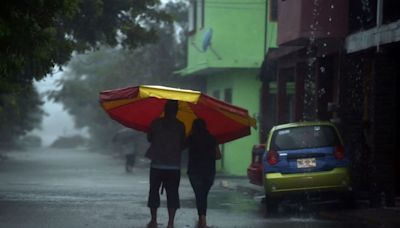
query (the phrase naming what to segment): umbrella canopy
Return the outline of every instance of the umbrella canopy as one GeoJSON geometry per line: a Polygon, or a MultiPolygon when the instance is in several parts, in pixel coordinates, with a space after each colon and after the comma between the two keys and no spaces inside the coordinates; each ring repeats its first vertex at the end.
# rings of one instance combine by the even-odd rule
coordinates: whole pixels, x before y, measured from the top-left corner
{"type": "Polygon", "coordinates": [[[197,118],[201,118],[205,120],[210,133],[215,137],[219,143],[224,143],[251,134],[250,127],[256,127],[256,120],[248,115],[247,110],[216,99],[198,91],[188,90],[159,86],[139,86],[108,90],[100,92],[100,101],[101,105],[108,115],[113,119],[127,127],[146,132],[148,131],[151,123],[154,119],[163,115],[164,105],[168,99],[177,100],[179,107],[177,118],[185,124],[186,134],[190,132],[193,120],[197,118]]]}

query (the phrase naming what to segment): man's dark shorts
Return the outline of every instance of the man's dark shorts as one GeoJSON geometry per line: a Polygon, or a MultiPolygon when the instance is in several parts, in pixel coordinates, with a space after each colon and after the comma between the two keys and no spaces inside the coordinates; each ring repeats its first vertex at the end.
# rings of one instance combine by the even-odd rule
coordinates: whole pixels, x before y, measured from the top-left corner
{"type": "Polygon", "coordinates": [[[164,169],[150,168],[150,186],[148,202],[148,207],[153,208],[158,208],[160,205],[160,188],[162,183],[164,187],[167,195],[167,208],[180,208],[179,194],[178,191],[180,180],[180,170],[172,170],[164,169]]]}

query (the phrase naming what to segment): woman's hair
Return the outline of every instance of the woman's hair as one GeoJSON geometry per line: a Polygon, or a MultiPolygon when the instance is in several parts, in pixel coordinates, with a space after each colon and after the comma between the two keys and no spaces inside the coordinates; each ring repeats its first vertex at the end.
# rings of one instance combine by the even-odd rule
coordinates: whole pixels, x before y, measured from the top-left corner
{"type": "Polygon", "coordinates": [[[207,127],[206,123],[203,119],[199,118],[198,118],[193,121],[192,130],[192,132],[200,132],[207,131],[207,127]]]}

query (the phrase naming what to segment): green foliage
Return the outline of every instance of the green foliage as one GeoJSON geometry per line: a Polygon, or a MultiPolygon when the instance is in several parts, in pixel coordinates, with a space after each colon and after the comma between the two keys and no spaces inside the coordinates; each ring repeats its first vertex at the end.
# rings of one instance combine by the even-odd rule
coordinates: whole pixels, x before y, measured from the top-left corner
{"type": "Polygon", "coordinates": [[[81,146],[85,146],[87,142],[87,140],[85,137],[78,135],[75,135],[71,136],[67,136],[69,137],[64,136],[57,138],[50,146],[54,148],[75,148],[81,146]]]}
{"type": "Polygon", "coordinates": [[[74,15],[76,8],[76,4],[78,0],[66,1],[32,1],[27,0],[23,1],[2,1],[0,9],[0,47],[2,51],[0,54],[0,73],[1,79],[17,84],[29,82],[34,78],[39,79],[43,77],[50,72],[53,66],[58,63],[62,63],[68,60],[70,54],[73,49],[73,42],[64,38],[64,34],[60,33],[57,29],[58,23],[58,19],[64,15],[74,15]]]}
{"type": "Polygon", "coordinates": [[[23,137],[22,137],[18,140],[18,144],[23,148],[41,147],[42,145],[42,138],[37,135],[27,135],[23,137]]]}
{"type": "Polygon", "coordinates": [[[129,0],[22,0],[20,1],[2,1],[0,9],[0,63],[0,73],[1,79],[16,83],[25,82],[30,82],[33,78],[40,79],[50,72],[55,65],[62,65],[68,61],[73,50],[83,51],[97,48],[102,44],[113,46],[118,45],[118,38],[121,44],[127,47],[134,48],[141,44],[155,40],[156,36],[154,30],[148,25],[148,21],[169,21],[169,17],[166,13],[157,9],[158,1],[150,0],[133,1],[129,0]]]}
{"type": "Polygon", "coordinates": [[[31,129],[40,120],[37,116],[40,104],[39,100],[31,99],[23,100],[27,92],[37,99],[37,95],[32,88],[33,79],[39,80],[51,73],[54,67],[63,65],[70,60],[71,55],[75,50],[79,53],[97,49],[103,45],[114,47],[119,44],[123,47],[134,48],[145,43],[154,42],[158,36],[151,24],[164,21],[170,21],[170,16],[158,8],[159,0],[24,0],[15,1],[5,0],[0,2],[0,131],[1,141],[10,140],[15,140],[15,137],[31,129]]]}
{"type": "MultiPolygon", "coordinates": [[[[94,144],[104,148],[111,140],[113,136],[122,126],[109,118],[106,113],[102,110],[98,102],[99,91],[143,84],[158,84],[175,86],[177,81],[172,72],[183,64],[185,43],[177,42],[175,28],[173,24],[167,23],[166,24],[153,22],[152,27],[156,29],[159,38],[156,43],[139,47],[134,50],[128,50],[120,48],[115,48],[103,47],[95,51],[84,54],[78,54],[72,59],[65,69],[64,76],[59,82],[61,89],[50,93],[50,97],[56,101],[63,103],[65,109],[74,117],[75,123],[78,128],[88,127],[88,129],[94,144]]],[[[185,14],[186,4],[171,5],[165,10],[172,15],[179,14],[185,14]]]]}
{"type": "Polygon", "coordinates": [[[25,134],[29,131],[33,130],[34,128],[38,127],[44,113],[41,108],[42,102],[36,90],[31,84],[26,84],[28,85],[21,86],[20,89],[16,90],[12,93],[6,94],[0,94],[0,141],[0,147],[8,146],[12,146],[16,139],[21,135],[25,134]]]}

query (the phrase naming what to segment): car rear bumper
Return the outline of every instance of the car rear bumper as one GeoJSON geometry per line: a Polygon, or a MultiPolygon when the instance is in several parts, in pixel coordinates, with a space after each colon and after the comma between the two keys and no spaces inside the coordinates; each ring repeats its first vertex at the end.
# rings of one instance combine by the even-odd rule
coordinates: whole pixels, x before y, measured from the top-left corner
{"type": "Polygon", "coordinates": [[[351,187],[349,169],[344,167],[342,168],[336,168],[330,171],[317,172],[307,173],[285,174],[277,173],[269,173],[265,174],[264,178],[264,188],[267,195],[277,195],[291,193],[311,192],[314,191],[319,192],[323,191],[336,192],[343,192],[352,191],[351,187]]]}
{"type": "Polygon", "coordinates": [[[249,166],[247,170],[247,176],[249,180],[249,182],[255,185],[263,186],[262,185],[262,177],[263,175],[262,170],[262,166],[249,166]]]}

